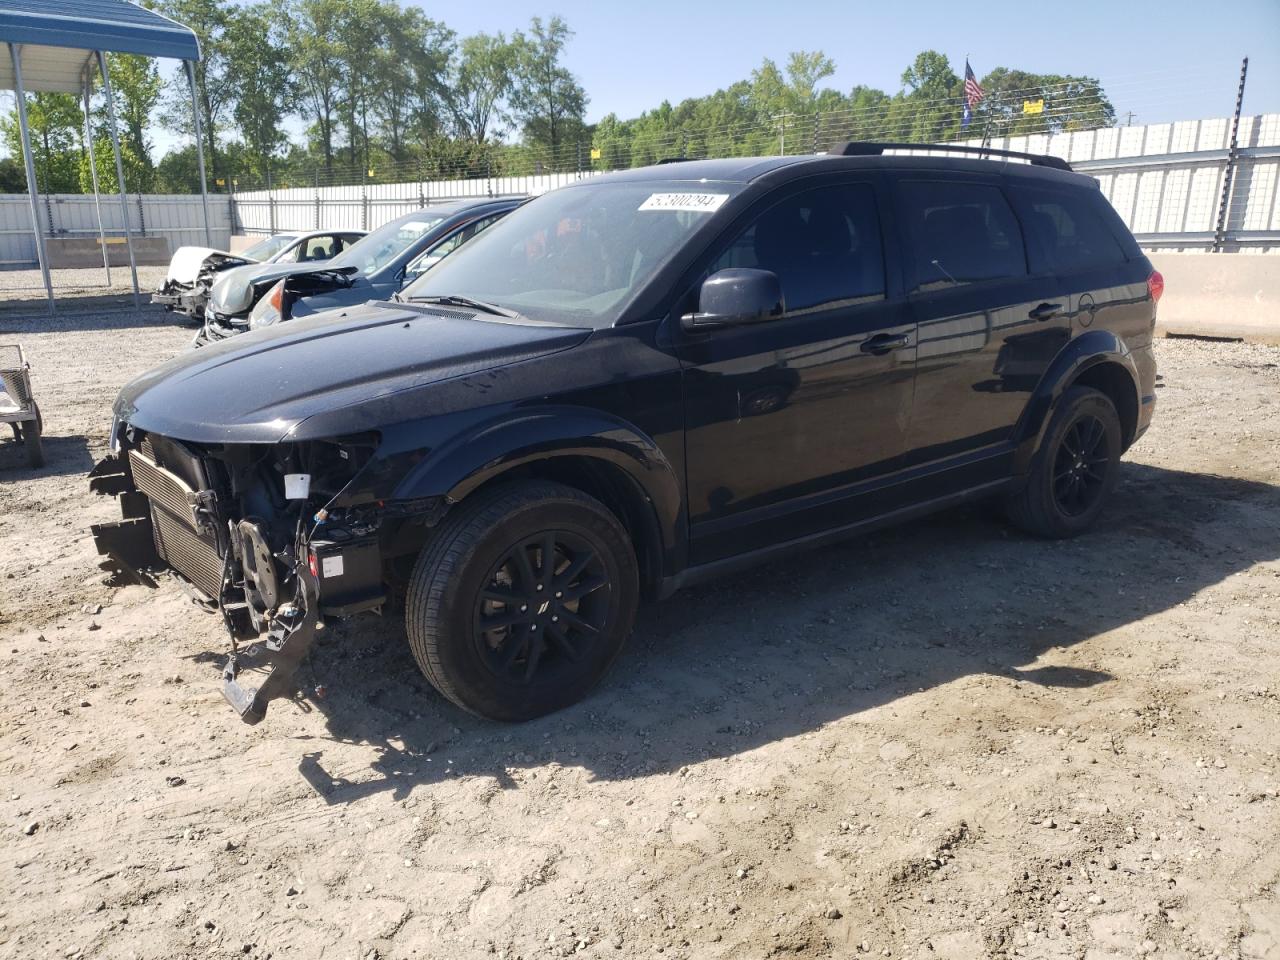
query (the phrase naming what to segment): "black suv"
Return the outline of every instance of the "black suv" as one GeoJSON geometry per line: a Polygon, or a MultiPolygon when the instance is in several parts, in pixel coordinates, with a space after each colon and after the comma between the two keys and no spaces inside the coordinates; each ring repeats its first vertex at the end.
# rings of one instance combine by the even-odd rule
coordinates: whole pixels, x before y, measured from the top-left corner
{"type": "Polygon", "coordinates": [[[1093,524],[1116,481],[1119,457],[1148,427],[1154,404],[1153,324],[1163,283],[1094,182],[1053,157],[1001,154],[1000,162],[850,143],[821,156],[678,162],[588,179],[520,207],[397,296],[242,336],[172,360],[126,385],[115,404],[110,456],[91,472],[93,489],[121,497],[124,522],[93,528],[98,547],[120,574],[144,580],[168,567],[239,636],[257,638],[224,667],[224,692],[245,720],[259,720],[271,698],[294,692],[290,675],[328,619],[379,609],[403,588],[408,642],[421,669],[443,695],[473,713],[508,721],[535,717],[582,698],[618,657],[642,596],[656,599],[698,579],[975,498],[1004,498],[1017,524],[1042,537],[1070,537],[1093,524]]]}

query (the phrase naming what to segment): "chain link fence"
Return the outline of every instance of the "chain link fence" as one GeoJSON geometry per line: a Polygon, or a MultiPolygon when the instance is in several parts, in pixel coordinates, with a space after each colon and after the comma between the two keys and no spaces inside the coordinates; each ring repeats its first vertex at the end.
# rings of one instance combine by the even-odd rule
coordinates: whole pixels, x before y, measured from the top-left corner
{"type": "MultiPolygon", "coordinates": [[[[1231,118],[1221,118],[954,141],[959,144],[1059,156],[1071,163],[1076,170],[1097,178],[1103,191],[1144,247],[1153,250],[1237,250],[1253,252],[1280,251],[1280,113],[1241,117],[1236,151],[1230,151],[1231,118]],[[1221,231],[1218,222],[1228,170],[1232,172],[1221,231]]],[[[598,160],[583,169],[564,172],[408,180],[401,182],[298,186],[236,192],[229,197],[237,228],[248,233],[337,228],[371,229],[388,220],[434,202],[458,198],[537,194],[605,171],[598,160]]],[[[837,120],[817,118],[812,123],[836,129],[837,120]]],[[[789,155],[794,152],[781,140],[778,146],[789,155]]]]}

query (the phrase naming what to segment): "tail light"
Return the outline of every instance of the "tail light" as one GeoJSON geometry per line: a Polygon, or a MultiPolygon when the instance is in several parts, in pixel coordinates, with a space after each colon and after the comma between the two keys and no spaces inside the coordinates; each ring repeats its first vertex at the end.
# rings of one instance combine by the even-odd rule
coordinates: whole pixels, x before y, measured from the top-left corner
{"type": "Polygon", "coordinates": [[[1158,303],[1162,296],[1165,284],[1163,276],[1159,271],[1153,270],[1147,280],[1147,287],[1151,297],[1154,302],[1158,303]]]}

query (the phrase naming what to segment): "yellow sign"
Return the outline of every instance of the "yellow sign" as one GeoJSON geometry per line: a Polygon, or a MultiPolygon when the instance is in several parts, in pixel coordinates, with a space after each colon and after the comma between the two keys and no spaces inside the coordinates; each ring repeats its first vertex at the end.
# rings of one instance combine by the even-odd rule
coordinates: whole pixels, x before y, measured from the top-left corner
{"type": "Polygon", "coordinates": [[[1043,114],[1045,105],[1043,98],[1035,100],[1024,100],[1022,112],[1027,115],[1043,114]]]}
{"type": "Polygon", "coordinates": [[[590,154],[592,160],[597,160],[601,158],[601,150],[598,148],[592,148],[590,154]]]}
{"type": "Polygon", "coordinates": [[[367,176],[371,177],[375,176],[375,170],[371,169],[370,168],[367,172],[367,176]]]}
{"type": "Polygon", "coordinates": [[[221,178],[216,178],[215,183],[218,186],[225,186],[225,179],[221,178]]]}

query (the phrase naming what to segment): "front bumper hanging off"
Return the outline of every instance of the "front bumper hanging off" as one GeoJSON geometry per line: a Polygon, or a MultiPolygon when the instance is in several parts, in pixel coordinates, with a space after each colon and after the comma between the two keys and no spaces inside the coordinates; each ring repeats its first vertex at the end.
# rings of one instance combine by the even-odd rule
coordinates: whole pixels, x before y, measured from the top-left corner
{"type": "Polygon", "coordinates": [[[156,586],[153,574],[167,570],[178,576],[205,608],[223,613],[234,648],[222,671],[223,694],[244,721],[255,724],[264,718],[270,700],[294,695],[293,677],[324,625],[321,616],[318,585],[304,563],[298,571],[299,597],[276,610],[261,633],[242,650],[236,648],[236,638],[251,632],[244,603],[225,596],[232,585],[225,553],[213,564],[194,565],[202,534],[179,508],[183,501],[194,504],[201,502],[201,492],[187,488],[175,474],[156,468],[154,462],[139,452],[135,471],[131,452],[108,456],[90,471],[90,488],[97,493],[119,497],[124,518],[118,522],[91,526],[98,553],[106,558],[102,565],[120,582],[156,586]],[[251,674],[263,677],[255,687],[242,679],[251,674]]]}
{"type": "Polygon", "coordinates": [[[291,604],[285,605],[273,620],[264,638],[251,644],[243,651],[237,650],[230,655],[222,670],[224,696],[245,723],[255,724],[262,720],[271,700],[290,696],[295,687],[291,681],[325,625],[319,616],[317,591],[309,573],[300,572],[306,604],[302,610],[291,604]],[[242,684],[239,679],[247,671],[259,672],[265,669],[265,677],[256,688],[242,684]]]}

